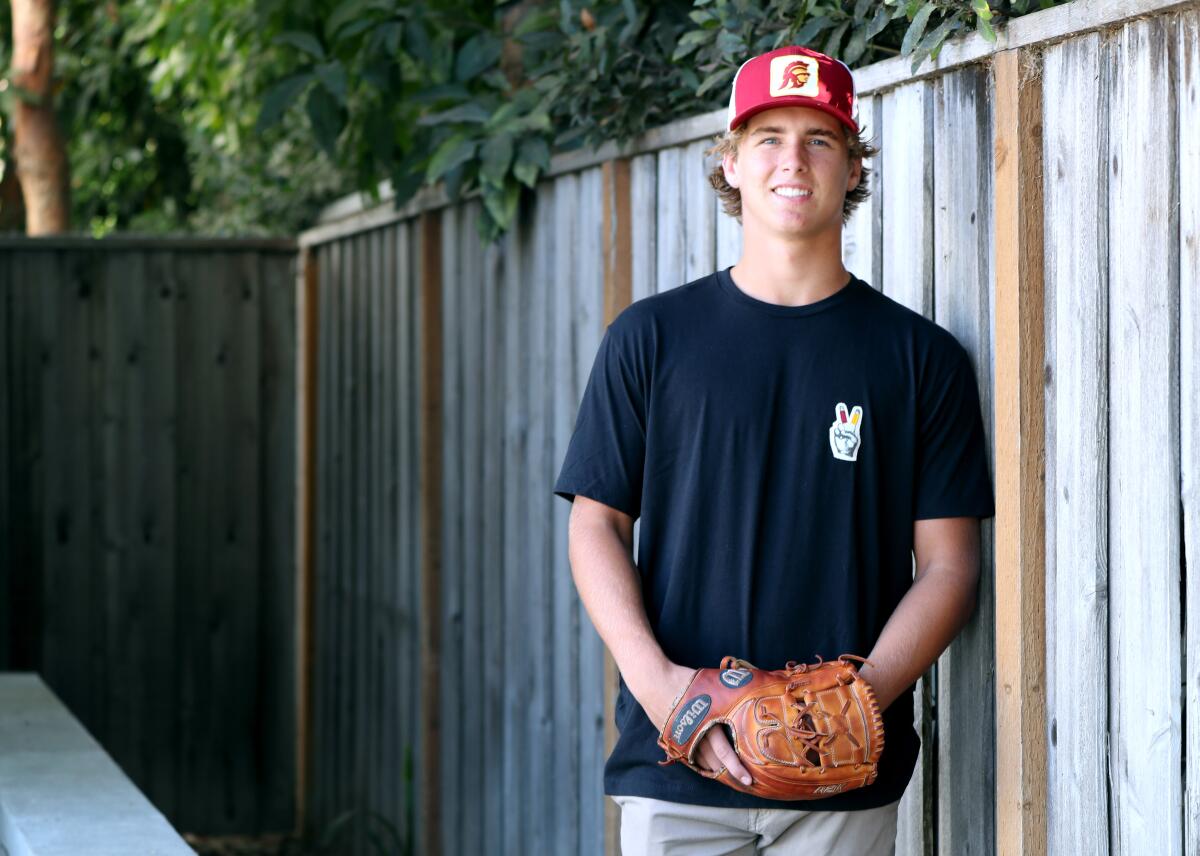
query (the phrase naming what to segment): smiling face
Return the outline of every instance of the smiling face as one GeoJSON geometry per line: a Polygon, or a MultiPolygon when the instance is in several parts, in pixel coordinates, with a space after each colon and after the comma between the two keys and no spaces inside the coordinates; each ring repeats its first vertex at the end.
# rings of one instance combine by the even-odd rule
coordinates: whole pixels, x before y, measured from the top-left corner
{"type": "Polygon", "coordinates": [[[805,239],[825,235],[840,235],[845,194],[857,186],[861,173],[861,160],[850,158],[845,132],[839,121],[821,110],[804,107],[783,107],[764,111],[749,118],[736,155],[726,154],[723,163],[726,180],[740,191],[743,223],[746,230],[766,231],[783,240],[805,239]]]}

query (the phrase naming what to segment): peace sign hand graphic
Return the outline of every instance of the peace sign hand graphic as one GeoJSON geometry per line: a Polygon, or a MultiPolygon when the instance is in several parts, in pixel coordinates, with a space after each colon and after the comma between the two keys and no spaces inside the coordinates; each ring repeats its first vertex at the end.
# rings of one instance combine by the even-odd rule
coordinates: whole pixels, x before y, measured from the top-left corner
{"type": "Polygon", "coordinates": [[[848,413],[846,403],[839,402],[835,409],[835,419],[830,428],[829,434],[831,450],[835,458],[846,461],[855,461],[861,444],[861,436],[860,432],[863,410],[861,406],[856,406],[848,413]]]}

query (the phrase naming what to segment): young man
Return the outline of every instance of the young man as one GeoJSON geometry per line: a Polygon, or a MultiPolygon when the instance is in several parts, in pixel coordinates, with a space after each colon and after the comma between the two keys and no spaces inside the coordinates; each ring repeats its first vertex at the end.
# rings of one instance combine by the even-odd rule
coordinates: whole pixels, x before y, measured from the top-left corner
{"type": "MultiPolygon", "coordinates": [[[[973,610],[979,567],[979,519],[994,513],[977,391],[966,353],[950,334],[874,290],[843,268],[840,231],[851,207],[866,195],[860,142],[850,70],[829,56],[789,46],[749,60],[734,79],[723,160],[712,182],[744,226],[744,252],[735,266],[633,304],[611,324],[600,347],[555,491],[573,502],[569,537],[570,560],[581,599],[622,674],[615,715],[621,736],[605,769],[605,789],[621,806],[624,853],[771,853],[882,854],[893,852],[897,806],[914,766],[919,742],[912,726],[912,687],[965,624],[973,610]],[[884,709],[885,746],[876,783],[816,802],[780,802],[742,793],[679,765],[662,766],[657,737],[675,701],[698,667],[714,667],[727,654],[770,669],[845,653],[868,655],[862,670],[884,709]],[[637,565],[632,560],[632,529],[641,516],[637,565]]],[[[700,750],[700,766],[752,781],[721,729],[712,728],[700,750]]]]}

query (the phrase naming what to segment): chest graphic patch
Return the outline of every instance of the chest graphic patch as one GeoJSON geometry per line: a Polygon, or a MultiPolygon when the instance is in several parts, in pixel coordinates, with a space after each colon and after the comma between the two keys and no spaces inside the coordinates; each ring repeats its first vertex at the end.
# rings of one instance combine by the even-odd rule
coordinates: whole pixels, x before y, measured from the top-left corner
{"type": "Polygon", "coordinates": [[[861,427],[864,409],[860,406],[855,406],[852,411],[848,411],[846,403],[840,402],[835,407],[835,418],[829,430],[829,437],[831,449],[835,458],[846,461],[856,461],[858,452],[861,446],[861,427]]]}

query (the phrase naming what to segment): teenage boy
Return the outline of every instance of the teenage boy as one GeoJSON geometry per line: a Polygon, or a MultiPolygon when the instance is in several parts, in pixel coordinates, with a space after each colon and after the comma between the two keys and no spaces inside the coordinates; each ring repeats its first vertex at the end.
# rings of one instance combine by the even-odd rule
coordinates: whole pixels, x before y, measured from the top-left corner
{"type": "MultiPolygon", "coordinates": [[[[569,556],[581,600],[622,673],[615,715],[621,735],[605,769],[605,791],[621,805],[624,853],[887,854],[894,850],[897,804],[912,774],[919,744],[913,725],[913,685],[959,632],[973,612],[979,568],[979,519],[994,513],[976,383],[966,353],[949,333],[873,289],[842,266],[841,237],[844,220],[868,192],[863,157],[876,153],[860,139],[852,76],[844,64],[803,47],[785,47],[746,61],[734,79],[726,132],[715,150],[723,157],[709,180],[743,226],[744,252],[735,266],[633,304],[610,325],[600,346],[555,491],[572,501],[569,556]],[[674,701],[699,667],[714,667],[728,654],[768,669],[847,653],[868,655],[862,670],[884,708],[885,746],[875,784],[816,802],[780,802],[742,793],[677,764],[663,766],[657,739],[674,701]],[[631,532],[641,517],[636,565],[631,532]]],[[[753,782],[721,728],[712,728],[700,749],[700,766],[753,782]]]]}

